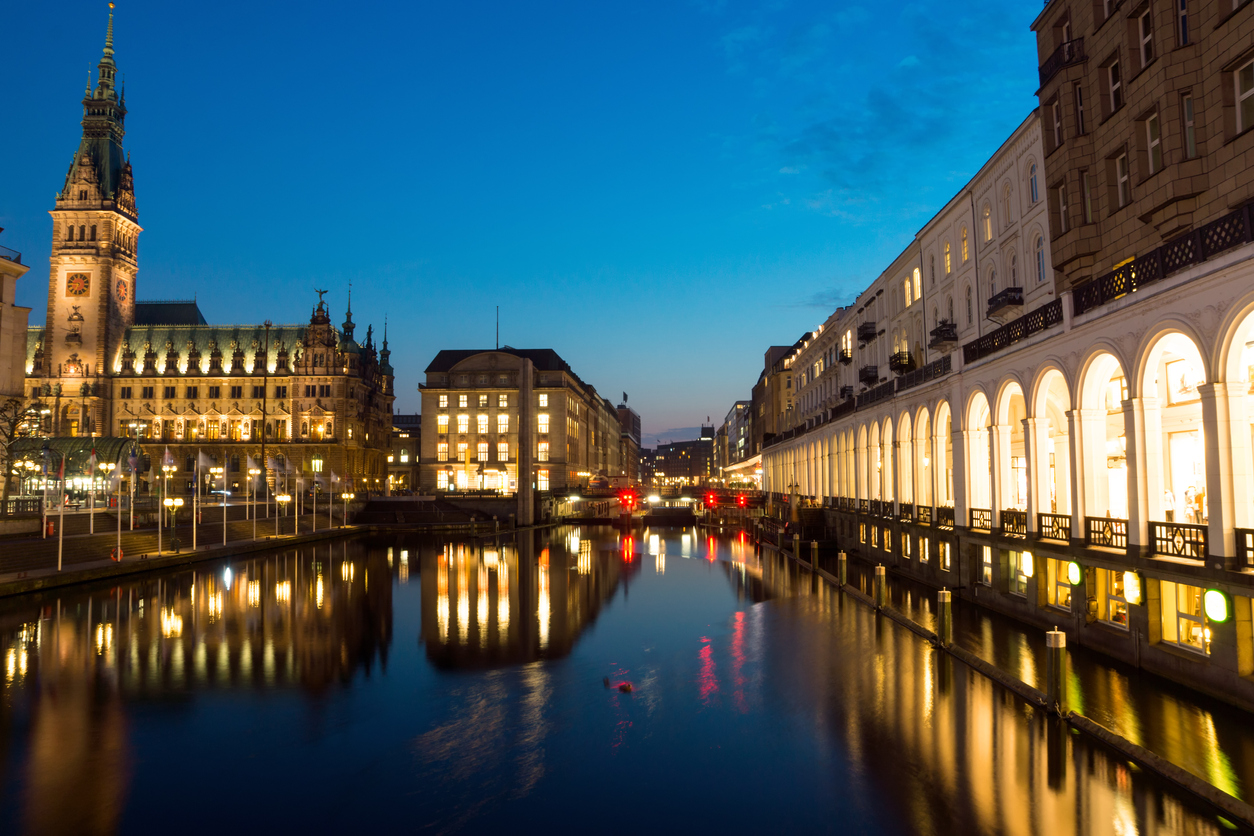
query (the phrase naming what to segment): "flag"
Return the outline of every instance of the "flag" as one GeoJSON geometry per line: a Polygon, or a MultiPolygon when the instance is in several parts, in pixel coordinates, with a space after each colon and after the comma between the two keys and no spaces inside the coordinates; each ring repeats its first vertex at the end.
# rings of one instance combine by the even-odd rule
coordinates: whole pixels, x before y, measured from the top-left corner
{"type": "Polygon", "coordinates": [[[137,473],[138,469],[138,451],[136,447],[132,446],[129,454],[128,463],[132,473],[137,473]]]}
{"type": "Polygon", "coordinates": [[[120,456],[119,459],[114,469],[111,471],[109,479],[110,485],[109,487],[110,491],[115,491],[119,490],[122,477],[122,460],[120,456]]]}
{"type": "Polygon", "coordinates": [[[197,465],[197,469],[206,469],[215,466],[215,460],[208,456],[198,449],[197,465]]]}
{"type": "Polygon", "coordinates": [[[65,463],[65,459],[64,455],[60,458],[60,463],[58,473],[58,480],[64,480],[65,463]]]}
{"type": "Polygon", "coordinates": [[[167,445],[163,457],[163,465],[171,466],[175,464],[174,458],[167,445]]]}
{"type": "Polygon", "coordinates": [[[272,456],[268,456],[266,462],[266,466],[268,470],[275,471],[277,472],[279,468],[276,459],[272,456]]]}
{"type": "Polygon", "coordinates": [[[251,455],[246,455],[246,470],[250,471],[257,468],[257,463],[251,455]]]}
{"type": "Polygon", "coordinates": [[[89,473],[94,477],[98,462],[97,453],[95,448],[93,445],[89,459],[89,473]]]}

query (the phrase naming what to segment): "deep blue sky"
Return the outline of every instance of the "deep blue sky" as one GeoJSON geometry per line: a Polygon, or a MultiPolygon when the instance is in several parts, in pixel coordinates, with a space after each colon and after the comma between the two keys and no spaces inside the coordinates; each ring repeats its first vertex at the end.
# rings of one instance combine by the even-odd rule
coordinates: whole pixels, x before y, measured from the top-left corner
{"type": "MultiPolygon", "coordinates": [[[[790,343],[872,279],[1035,106],[1036,60],[1030,25],[1040,0],[893,3],[703,0],[608,2],[430,2],[180,3],[121,0],[115,16],[116,61],[127,82],[127,147],[134,165],[141,225],[139,299],[197,297],[210,322],[307,322],[316,287],[326,288],[338,323],[350,280],[356,322],[380,326],[388,314],[399,411],[416,411],[422,371],[438,349],[493,346],[494,305],[501,305],[501,342],[518,347],[552,347],[612,401],[626,390],[649,432],[694,425],[749,396],[767,344],[790,343]]],[[[18,298],[43,322],[52,203],[78,141],[82,90],[104,42],[106,2],[4,3],[0,26],[6,33],[4,130],[0,132],[0,240],[34,266],[20,284],[18,298]]]]}

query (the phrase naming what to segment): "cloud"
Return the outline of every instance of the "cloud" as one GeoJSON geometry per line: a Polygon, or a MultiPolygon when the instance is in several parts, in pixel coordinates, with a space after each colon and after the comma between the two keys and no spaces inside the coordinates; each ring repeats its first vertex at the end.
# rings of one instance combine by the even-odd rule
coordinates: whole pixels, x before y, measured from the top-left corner
{"type": "Polygon", "coordinates": [[[784,166],[779,169],[779,174],[785,174],[794,175],[800,173],[801,168],[796,166],[784,166]]]}
{"type": "Polygon", "coordinates": [[[914,69],[921,66],[920,60],[914,55],[910,55],[898,62],[897,69],[914,69]]]}

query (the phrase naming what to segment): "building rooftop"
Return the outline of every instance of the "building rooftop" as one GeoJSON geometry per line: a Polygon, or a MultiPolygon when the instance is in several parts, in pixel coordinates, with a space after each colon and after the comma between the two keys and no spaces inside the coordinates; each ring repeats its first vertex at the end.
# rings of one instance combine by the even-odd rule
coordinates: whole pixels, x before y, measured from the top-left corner
{"type": "Polygon", "coordinates": [[[207,323],[195,300],[163,300],[161,301],[136,301],[134,325],[206,325],[207,323]]]}
{"type": "Polygon", "coordinates": [[[494,353],[503,353],[531,360],[537,371],[562,371],[574,374],[568,364],[553,349],[516,349],[509,346],[495,349],[451,350],[440,350],[425,371],[429,373],[448,372],[457,364],[478,354],[494,353]]]}

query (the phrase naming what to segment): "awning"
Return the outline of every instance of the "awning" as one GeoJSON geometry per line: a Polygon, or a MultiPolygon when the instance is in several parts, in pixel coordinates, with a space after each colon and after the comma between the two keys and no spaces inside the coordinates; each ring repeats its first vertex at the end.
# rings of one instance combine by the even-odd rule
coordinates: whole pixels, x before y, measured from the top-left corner
{"type": "Polygon", "coordinates": [[[129,457],[129,452],[134,443],[134,439],[113,437],[65,437],[61,438],[26,438],[15,440],[10,449],[15,461],[29,461],[42,466],[44,445],[50,450],[48,463],[49,475],[54,476],[59,472],[62,456],[65,461],[65,477],[70,478],[88,476],[91,452],[95,450],[98,463],[111,462],[116,463],[121,462],[124,469],[128,466],[124,459],[129,457]]]}
{"type": "Polygon", "coordinates": [[[723,468],[724,474],[739,471],[745,471],[749,474],[752,474],[761,467],[762,457],[760,453],[746,460],[723,468]]]}

